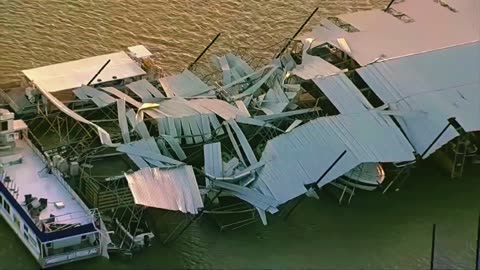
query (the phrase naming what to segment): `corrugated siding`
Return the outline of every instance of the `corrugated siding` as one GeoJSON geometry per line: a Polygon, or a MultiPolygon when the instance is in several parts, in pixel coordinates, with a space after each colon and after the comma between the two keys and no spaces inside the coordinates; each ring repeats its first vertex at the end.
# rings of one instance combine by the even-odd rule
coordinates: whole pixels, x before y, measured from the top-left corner
{"type": "Polygon", "coordinates": [[[361,112],[364,112],[370,109],[373,109],[373,107],[363,95],[360,91],[345,74],[341,73],[342,74],[334,75],[322,78],[317,78],[313,79],[313,81],[333,104],[337,108],[340,113],[345,114],[361,112]]]}
{"type": "Polygon", "coordinates": [[[364,162],[396,162],[414,160],[414,150],[391,119],[380,114],[376,111],[369,111],[361,113],[318,118],[292,130],[269,141],[263,153],[261,160],[267,162],[259,172],[258,178],[254,185],[265,194],[273,197],[283,203],[306,192],[304,185],[316,182],[319,178],[343,151],[347,150],[346,154],[328,174],[320,181],[319,186],[323,186],[364,162]]]}
{"type": "Polygon", "coordinates": [[[185,165],[170,169],[150,168],[144,168],[134,173],[126,174],[127,181],[134,198],[135,203],[146,206],[176,211],[180,211],[186,213],[197,214],[199,209],[203,208],[203,204],[192,166],[185,165]]]}
{"type": "MultiPolygon", "coordinates": [[[[480,67],[480,42],[469,44],[391,60],[370,65],[357,71],[381,100],[390,105],[390,109],[405,113],[405,116],[395,116],[418,153],[422,153],[448,123],[447,119],[454,116],[466,131],[473,131],[480,130],[480,125],[477,120],[480,116],[480,77],[479,73],[480,67]]],[[[430,150],[427,156],[459,134],[451,127],[430,150]]]]}

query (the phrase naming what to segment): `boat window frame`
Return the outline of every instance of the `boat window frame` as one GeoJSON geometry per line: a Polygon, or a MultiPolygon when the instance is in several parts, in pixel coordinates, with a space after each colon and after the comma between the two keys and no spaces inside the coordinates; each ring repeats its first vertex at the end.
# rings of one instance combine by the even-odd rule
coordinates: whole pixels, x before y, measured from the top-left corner
{"type": "Polygon", "coordinates": [[[11,207],[9,203],[8,204],[7,200],[3,200],[3,207],[10,216],[11,212],[11,207]]]}

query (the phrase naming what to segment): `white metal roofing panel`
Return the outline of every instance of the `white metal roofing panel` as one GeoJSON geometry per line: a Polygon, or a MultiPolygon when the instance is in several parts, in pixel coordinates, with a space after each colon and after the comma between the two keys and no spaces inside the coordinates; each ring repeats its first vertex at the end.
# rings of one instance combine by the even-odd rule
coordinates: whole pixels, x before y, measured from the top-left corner
{"type": "Polygon", "coordinates": [[[90,99],[99,107],[103,107],[113,103],[117,100],[116,99],[107,94],[92,87],[88,86],[83,86],[73,90],[73,92],[78,98],[83,99],[90,99]]]}
{"type": "Polygon", "coordinates": [[[144,122],[142,121],[137,121],[135,111],[134,113],[133,109],[129,109],[126,113],[127,118],[130,123],[130,124],[141,137],[145,139],[151,137],[147,128],[144,122]]]}
{"type": "Polygon", "coordinates": [[[235,95],[230,98],[234,99],[239,99],[249,95],[251,95],[258,91],[263,84],[276,72],[279,67],[280,66],[274,65],[272,66],[267,66],[267,68],[271,68],[263,77],[259,79],[251,86],[240,94],[235,95]]]}
{"type": "Polygon", "coordinates": [[[272,196],[283,203],[297,196],[306,192],[304,185],[316,182],[319,178],[343,151],[348,151],[345,155],[320,182],[318,186],[323,186],[364,162],[396,162],[414,160],[414,150],[405,137],[390,118],[381,115],[376,111],[367,111],[367,112],[318,118],[298,127],[287,133],[278,136],[268,142],[261,159],[267,163],[260,171],[255,186],[265,194],[272,196]]]}
{"type": "Polygon", "coordinates": [[[192,104],[203,107],[205,109],[214,113],[219,116],[225,120],[233,119],[238,115],[246,116],[248,117],[249,115],[236,107],[222,100],[214,99],[196,99],[194,100],[190,100],[188,104],[192,104]]]}
{"type": "Polygon", "coordinates": [[[177,140],[176,140],[171,136],[168,135],[164,135],[162,136],[165,140],[170,146],[175,153],[179,160],[185,160],[186,158],[186,156],[183,150],[177,140]]]}
{"type": "Polygon", "coordinates": [[[139,58],[145,58],[151,56],[152,54],[145,46],[141,45],[138,45],[134,46],[128,47],[128,50],[132,53],[134,57],[139,58]]]}
{"type": "Polygon", "coordinates": [[[236,140],[230,127],[230,125],[226,124],[225,127],[227,131],[227,133],[237,155],[239,159],[242,163],[244,165],[246,165],[246,163],[243,157],[242,153],[236,140]]]}
{"type": "Polygon", "coordinates": [[[113,144],[111,140],[110,134],[102,128],[94,123],[86,119],[69,108],[55,97],[49,92],[43,89],[39,89],[43,96],[44,96],[57,108],[68,116],[71,117],[76,120],[85,124],[90,125],[96,128],[98,134],[101,142],[103,144],[111,146],[116,146],[116,144],[113,144]]]}
{"type": "Polygon", "coordinates": [[[118,99],[117,102],[117,111],[119,123],[119,127],[120,127],[123,140],[124,143],[129,143],[130,141],[130,136],[127,122],[125,104],[125,100],[123,99],[118,99]]]}
{"type": "Polygon", "coordinates": [[[231,127],[235,133],[246,156],[250,164],[251,165],[252,165],[258,162],[258,161],[246,137],[236,122],[232,120],[229,120],[228,123],[231,127]]]}
{"type": "Polygon", "coordinates": [[[211,176],[218,177],[224,176],[223,175],[223,164],[221,152],[221,146],[220,142],[215,142],[217,143],[205,144],[204,147],[204,167],[205,173],[211,176]]]}
{"type": "MultiPolygon", "coordinates": [[[[143,104],[137,101],[136,100],[117,89],[113,87],[103,87],[102,90],[120,99],[124,99],[126,102],[135,107],[139,110],[143,104]]],[[[164,117],[165,115],[157,109],[145,109],[144,112],[148,115],[155,119],[158,118],[164,117]]]]}
{"type": "MultiPolygon", "coordinates": [[[[244,60],[237,56],[230,53],[229,53],[225,56],[231,69],[235,70],[237,74],[241,76],[241,77],[254,73],[254,69],[249,66],[244,60]]],[[[239,78],[234,78],[237,79],[239,78]]]]}
{"type": "Polygon", "coordinates": [[[277,207],[281,204],[276,200],[258,192],[258,191],[242,186],[234,184],[221,181],[213,181],[213,185],[230,191],[230,193],[239,198],[262,210],[267,211],[273,214],[279,211],[277,207]]]}
{"type": "MultiPolygon", "coordinates": [[[[376,94],[394,110],[404,112],[407,116],[395,116],[420,155],[426,148],[437,136],[447,123],[447,118],[454,117],[466,131],[480,130],[480,125],[477,120],[480,116],[480,75],[478,71],[480,67],[480,42],[463,45],[406,57],[399,58],[377,63],[362,68],[357,71],[376,94]]],[[[451,128],[432,148],[428,154],[433,152],[459,134],[451,128]]]]}
{"type": "Polygon", "coordinates": [[[345,114],[363,112],[368,110],[373,109],[373,107],[360,91],[345,74],[341,73],[342,74],[334,75],[322,78],[316,78],[312,80],[333,104],[337,108],[340,113],[345,114]]]}
{"type": "Polygon", "coordinates": [[[141,147],[143,143],[141,142],[143,141],[138,141],[133,143],[127,144],[123,144],[118,147],[117,146],[117,151],[132,155],[138,156],[143,158],[146,159],[150,159],[159,161],[163,163],[168,163],[174,165],[182,165],[183,163],[177,160],[168,157],[161,154],[157,151],[153,149],[147,149],[143,147],[141,147]]]}
{"type": "Polygon", "coordinates": [[[261,109],[267,114],[271,114],[278,113],[282,112],[287,106],[289,103],[289,101],[285,93],[280,86],[276,85],[278,86],[272,88],[268,90],[263,100],[261,105],[261,109]]]}
{"type": "Polygon", "coordinates": [[[168,77],[163,77],[159,79],[160,82],[164,90],[168,97],[176,96],[185,97],[190,97],[202,95],[206,96],[212,94],[208,92],[212,89],[189,70],[185,70],[180,74],[173,75],[168,77]]]}
{"type": "Polygon", "coordinates": [[[186,213],[197,214],[200,208],[203,208],[203,204],[192,166],[184,165],[178,167],[169,169],[151,168],[143,168],[136,172],[129,174],[125,174],[130,189],[133,195],[135,203],[140,205],[176,211],[180,211],[186,213]]]}
{"type": "Polygon", "coordinates": [[[374,9],[372,10],[368,10],[350,13],[338,15],[337,17],[345,22],[350,24],[356,28],[361,31],[374,31],[379,29],[390,29],[393,31],[398,28],[403,27],[405,23],[388,13],[382,10],[374,9]],[[379,25],[378,22],[382,22],[382,25],[379,25]]]}
{"type": "Polygon", "coordinates": [[[153,97],[165,97],[161,92],[146,80],[142,78],[142,80],[135,81],[128,84],[125,86],[129,89],[142,99],[142,101],[145,101],[145,99],[149,99],[153,97]]]}
{"type": "MultiPolygon", "coordinates": [[[[358,28],[367,30],[358,32],[319,31],[318,29],[301,36],[304,44],[308,46],[306,39],[313,40],[312,47],[328,42],[335,46],[339,47],[337,38],[344,38],[348,43],[352,51],[351,56],[362,66],[367,65],[380,57],[384,59],[390,59],[463,44],[480,40],[480,24],[478,24],[478,14],[480,14],[480,2],[472,0],[458,0],[453,5],[459,12],[452,12],[434,1],[426,0],[404,1],[400,3],[393,4],[392,8],[405,14],[414,19],[412,23],[405,23],[385,13],[379,10],[373,11],[362,11],[352,14],[339,16],[358,28]],[[428,16],[423,12],[428,9],[428,16]],[[398,24],[393,20],[398,20],[398,24]]],[[[319,71],[318,76],[323,74],[319,71]]]]}
{"type": "Polygon", "coordinates": [[[342,71],[336,67],[328,62],[319,57],[308,54],[305,49],[302,59],[302,63],[296,67],[292,70],[292,74],[296,75],[302,79],[309,80],[319,76],[326,76],[339,73],[342,71]]]}
{"type": "Polygon", "coordinates": [[[117,80],[133,77],[146,74],[144,70],[123,51],[114,53],[87,58],[74,61],[56,64],[22,71],[29,80],[34,82],[38,87],[48,92],[54,92],[77,88],[88,83],[91,79],[108,60],[112,60],[99,75],[92,85],[117,80]]]}

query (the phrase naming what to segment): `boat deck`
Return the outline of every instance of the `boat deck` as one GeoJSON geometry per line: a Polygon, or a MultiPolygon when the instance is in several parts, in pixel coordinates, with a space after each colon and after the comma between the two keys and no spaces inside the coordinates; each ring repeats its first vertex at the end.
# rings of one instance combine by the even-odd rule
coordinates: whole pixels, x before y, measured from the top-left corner
{"type": "Polygon", "coordinates": [[[47,207],[40,212],[39,219],[42,220],[49,218],[51,214],[56,217],[54,222],[62,224],[87,224],[92,221],[90,211],[84,208],[66,188],[54,174],[48,173],[46,166],[29,145],[24,140],[17,140],[17,146],[22,153],[23,157],[21,163],[13,165],[8,165],[4,167],[6,175],[11,178],[11,182],[6,185],[19,203],[26,211],[25,195],[30,194],[38,199],[43,198],[48,199],[47,207]],[[55,205],[56,202],[62,202],[65,206],[61,209],[55,205]]]}

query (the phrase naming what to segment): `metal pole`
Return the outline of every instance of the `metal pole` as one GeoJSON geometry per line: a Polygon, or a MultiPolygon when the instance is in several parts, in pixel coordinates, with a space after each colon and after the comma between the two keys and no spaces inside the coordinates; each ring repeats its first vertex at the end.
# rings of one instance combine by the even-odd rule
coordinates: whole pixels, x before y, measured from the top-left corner
{"type": "Polygon", "coordinates": [[[282,49],[276,56],[275,58],[277,58],[287,49],[290,44],[303,29],[305,26],[310,20],[313,16],[318,10],[319,8],[317,7],[310,15],[297,31],[289,40],[285,46],[282,49]]]}
{"type": "Polygon", "coordinates": [[[436,224],[433,224],[432,236],[431,251],[430,266],[430,270],[434,270],[434,260],[435,250],[436,232],[436,224]]]}
{"type": "MultiPolygon", "coordinates": [[[[327,169],[321,176],[312,186],[315,189],[313,190],[318,190],[318,184],[329,172],[340,160],[347,152],[347,150],[344,150],[336,159],[327,169]]],[[[287,212],[284,218],[286,220],[289,216],[298,206],[306,197],[307,196],[304,196],[300,197],[296,204],[287,212]]]]}
{"type": "Polygon", "coordinates": [[[476,257],[475,266],[475,270],[479,270],[480,264],[480,212],[479,212],[477,232],[477,236],[476,251],[476,257]]]}
{"type": "Polygon", "coordinates": [[[103,70],[110,62],[111,60],[109,59],[100,69],[92,78],[87,84],[88,87],[94,80],[103,70]]]}
{"type": "Polygon", "coordinates": [[[391,0],[391,1],[384,10],[385,11],[387,11],[395,1],[396,0],[391,0]]]}
{"type": "Polygon", "coordinates": [[[187,68],[187,69],[191,69],[196,63],[206,52],[215,42],[219,37],[220,37],[221,33],[220,31],[208,45],[200,54],[187,68]]]}

